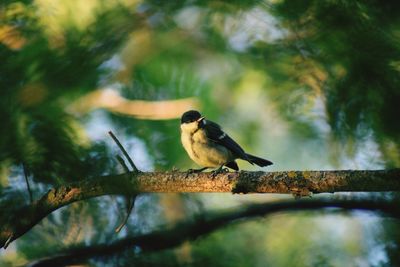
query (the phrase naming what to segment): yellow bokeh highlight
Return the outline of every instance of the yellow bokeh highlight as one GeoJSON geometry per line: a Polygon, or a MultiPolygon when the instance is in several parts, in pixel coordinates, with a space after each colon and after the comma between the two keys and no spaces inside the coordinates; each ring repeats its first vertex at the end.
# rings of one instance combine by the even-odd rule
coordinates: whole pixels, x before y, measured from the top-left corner
{"type": "Polygon", "coordinates": [[[37,8],[38,15],[37,18],[44,31],[48,36],[50,41],[50,45],[56,47],[64,46],[64,35],[66,29],[71,28],[79,31],[83,31],[94,22],[99,13],[104,12],[118,6],[123,6],[131,8],[133,11],[138,2],[139,1],[134,0],[104,1],[105,0],[84,0],[86,1],[74,0],[63,1],[59,0],[35,0],[35,4],[37,8]]]}

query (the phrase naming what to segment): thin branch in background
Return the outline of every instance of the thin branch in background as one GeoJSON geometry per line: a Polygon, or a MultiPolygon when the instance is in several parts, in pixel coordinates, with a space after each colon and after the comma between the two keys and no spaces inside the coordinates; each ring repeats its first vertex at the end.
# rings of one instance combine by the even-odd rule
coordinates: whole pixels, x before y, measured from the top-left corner
{"type": "MultiPolygon", "coordinates": [[[[125,197],[126,202],[127,210],[126,216],[125,216],[123,221],[122,222],[115,230],[116,233],[119,233],[121,230],[126,224],[134,207],[134,203],[136,198],[136,195],[132,197],[128,196],[125,197]]],[[[129,169],[121,156],[117,155],[116,158],[121,165],[125,171],[125,172],[129,173],[129,169]]]]}
{"type": "Polygon", "coordinates": [[[33,201],[33,197],[29,182],[28,178],[29,176],[29,172],[25,164],[23,163],[22,165],[24,173],[24,176],[27,188],[29,195],[30,203],[34,202],[33,201]]]}
{"type": "Polygon", "coordinates": [[[140,172],[140,171],[135,165],[133,161],[125,149],[117,138],[113,133],[114,132],[110,131],[108,132],[111,137],[120,149],[128,161],[132,168],[134,173],[140,172]]]}
{"type": "Polygon", "coordinates": [[[126,173],[129,173],[130,172],[128,167],[122,157],[118,155],[116,155],[116,158],[117,160],[120,164],[126,173]]]}
{"type": "Polygon", "coordinates": [[[3,250],[7,249],[8,246],[12,241],[14,237],[14,234],[13,233],[11,234],[10,235],[4,244],[3,248],[5,249],[3,250]]]}
{"type": "Polygon", "coordinates": [[[127,212],[125,217],[121,224],[114,230],[116,231],[114,232],[119,233],[121,230],[126,224],[131,214],[134,207],[135,200],[137,196],[138,195],[131,197],[128,196],[126,197],[125,198],[127,202],[127,212]]]}
{"type": "Polygon", "coordinates": [[[126,237],[113,242],[75,248],[61,252],[57,255],[38,260],[27,265],[31,267],[54,266],[62,266],[82,263],[93,257],[109,257],[117,253],[136,246],[140,247],[142,252],[153,252],[173,248],[189,240],[195,240],[201,237],[232,224],[246,219],[274,214],[279,212],[298,211],[314,211],[326,208],[337,208],[326,210],[330,212],[339,210],[343,211],[350,210],[361,210],[374,212],[395,218],[400,220],[400,207],[398,203],[394,202],[371,200],[345,200],[317,199],[319,200],[282,201],[247,205],[242,208],[231,211],[222,212],[220,211],[204,214],[201,219],[193,221],[183,221],[168,229],[154,231],[150,233],[126,237]]]}

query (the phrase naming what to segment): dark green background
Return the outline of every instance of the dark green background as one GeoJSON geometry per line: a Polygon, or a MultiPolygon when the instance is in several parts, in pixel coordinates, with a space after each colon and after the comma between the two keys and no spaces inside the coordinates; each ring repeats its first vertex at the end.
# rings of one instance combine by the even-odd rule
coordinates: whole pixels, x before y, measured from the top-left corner
{"type": "MultiPolygon", "coordinates": [[[[122,171],[114,157],[119,152],[106,133],[111,129],[119,137],[141,170],[169,170],[174,167],[184,170],[195,166],[188,158],[179,141],[179,115],[172,120],[145,119],[100,108],[77,110],[76,103],[89,93],[107,88],[130,100],[160,101],[193,98],[204,115],[217,122],[249,152],[269,159],[275,163],[269,170],[350,169],[377,169],[399,167],[400,41],[400,2],[396,1],[172,1],[40,1],[1,1],[0,8],[0,205],[1,211],[29,202],[22,167],[27,170],[34,197],[38,197],[51,187],[71,181],[122,171]]],[[[133,249],[110,258],[90,262],[96,266],[177,266],[396,266],[399,262],[398,248],[399,234],[397,222],[364,213],[337,214],[313,213],[282,214],[229,226],[206,237],[177,249],[144,255],[133,249]]],[[[272,195],[234,196],[226,194],[190,194],[176,195],[140,195],[126,229],[118,235],[113,232],[124,214],[123,199],[104,197],[71,205],[50,216],[1,254],[1,266],[12,266],[45,256],[74,244],[93,244],[117,239],[124,235],[150,231],[211,209],[223,209],[254,201],[267,201],[284,197],[272,195]]],[[[363,197],[358,194],[336,194],[331,197],[363,197]]],[[[256,170],[254,166],[241,162],[241,169],[256,170]]],[[[384,194],[388,198],[396,198],[396,194],[384,194]]]]}

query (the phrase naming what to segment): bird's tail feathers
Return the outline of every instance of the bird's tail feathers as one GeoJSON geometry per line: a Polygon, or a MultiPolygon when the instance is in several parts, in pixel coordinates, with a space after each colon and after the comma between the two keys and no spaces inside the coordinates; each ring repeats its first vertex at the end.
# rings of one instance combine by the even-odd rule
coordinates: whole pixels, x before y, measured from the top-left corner
{"type": "Polygon", "coordinates": [[[246,154],[247,157],[251,164],[252,163],[253,163],[261,167],[263,167],[268,166],[274,164],[270,161],[269,160],[254,156],[250,154],[246,154]]]}

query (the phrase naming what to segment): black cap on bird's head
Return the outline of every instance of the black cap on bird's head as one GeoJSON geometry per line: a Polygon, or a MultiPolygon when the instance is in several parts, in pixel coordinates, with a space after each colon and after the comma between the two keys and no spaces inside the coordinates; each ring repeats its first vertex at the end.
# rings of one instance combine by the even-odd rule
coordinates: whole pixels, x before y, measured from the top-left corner
{"type": "Polygon", "coordinates": [[[188,123],[196,121],[200,121],[204,119],[198,111],[194,110],[189,110],[182,115],[181,120],[181,124],[186,123],[188,123]]]}

